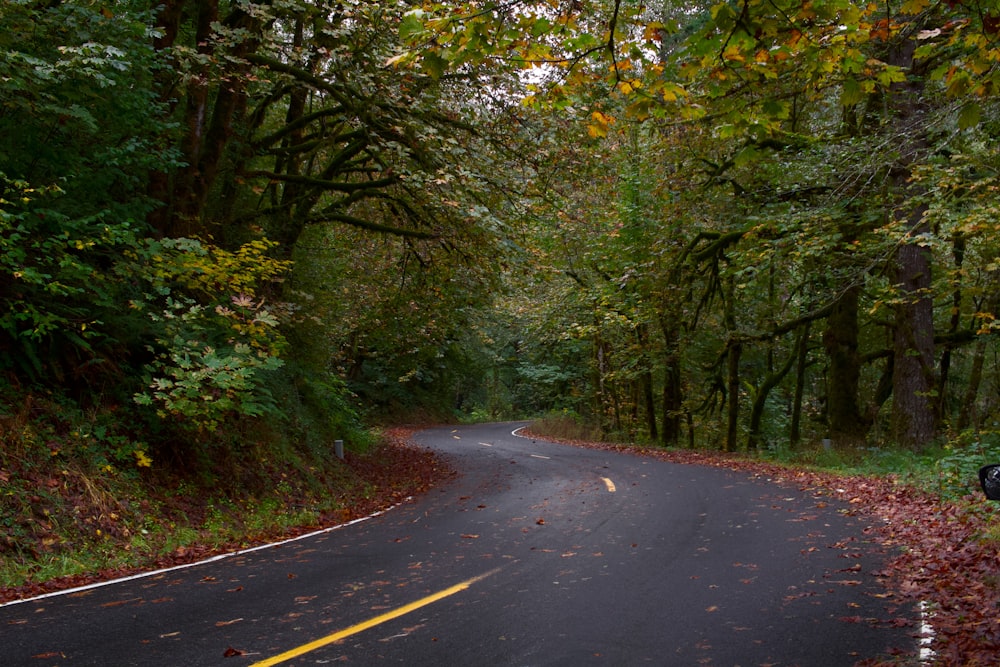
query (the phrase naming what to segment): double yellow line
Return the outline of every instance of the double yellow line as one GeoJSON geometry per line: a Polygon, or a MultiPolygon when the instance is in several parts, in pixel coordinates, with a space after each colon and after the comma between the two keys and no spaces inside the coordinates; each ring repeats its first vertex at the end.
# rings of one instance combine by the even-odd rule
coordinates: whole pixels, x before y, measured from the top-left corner
{"type": "Polygon", "coordinates": [[[474,584],[496,573],[501,568],[497,568],[484,574],[471,578],[423,598],[370,619],[272,657],[252,664],[251,667],[268,667],[282,663],[386,622],[402,616],[469,588],[474,584]]]}

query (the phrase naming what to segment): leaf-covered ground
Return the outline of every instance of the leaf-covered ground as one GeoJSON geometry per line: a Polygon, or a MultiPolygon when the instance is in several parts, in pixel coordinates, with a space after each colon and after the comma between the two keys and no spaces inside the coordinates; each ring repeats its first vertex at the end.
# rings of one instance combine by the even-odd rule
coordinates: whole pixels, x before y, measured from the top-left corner
{"type": "MultiPolygon", "coordinates": [[[[929,647],[935,652],[920,664],[957,665],[995,665],[1000,654],[1000,545],[984,537],[994,513],[984,500],[974,496],[957,503],[944,502],[933,495],[900,485],[895,479],[838,475],[782,466],[745,457],[703,452],[644,449],[640,452],[622,446],[572,441],[567,444],[635,453],[680,463],[726,467],[815,494],[822,494],[844,501],[851,512],[869,517],[872,536],[886,546],[887,560],[884,570],[875,574],[885,583],[885,594],[894,606],[892,622],[910,622],[915,637],[921,636],[920,608],[934,631],[929,647]]],[[[365,494],[346,499],[344,510],[323,515],[319,523],[274,534],[253,535],[232,544],[187,546],[157,559],[149,568],[167,567],[192,562],[213,555],[344,523],[390,507],[452,477],[457,473],[433,452],[408,444],[409,429],[394,429],[386,432],[386,443],[375,456],[347,456],[347,464],[358,477],[367,481],[365,494]]],[[[0,590],[0,602],[23,598],[134,573],[139,567],[68,577],[0,590]]],[[[866,661],[863,665],[909,664],[915,656],[901,656],[889,662],[866,661]]],[[[844,618],[844,622],[886,623],[888,619],[844,618]]]]}

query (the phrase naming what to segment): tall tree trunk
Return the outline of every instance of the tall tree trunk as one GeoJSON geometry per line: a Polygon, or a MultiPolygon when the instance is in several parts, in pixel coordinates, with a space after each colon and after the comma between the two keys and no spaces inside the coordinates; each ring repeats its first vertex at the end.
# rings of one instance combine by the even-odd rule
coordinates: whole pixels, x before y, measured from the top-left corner
{"type": "Polygon", "coordinates": [[[727,427],[725,447],[725,451],[730,452],[736,451],[738,444],[738,431],[740,392],[740,362],[743,349],[742,342],[738,338],[735,310],[735,280],[730,276],[725,280],[724,295],[724,318],[726,329],[729,334],[726,351],[727,376],[726,383],[728,397],[727,408],[727,427]]]}
{"type": "MultiPolygon", "coordinates": [[[[982,381],[986,350],[989,337],[981,333],[976,342],[973,354],[972,366],[958,417],[957,428],[960,432],[971,427],[978,430],[980,426],[978,410],[977,408],[979,391],[982,381]]],[[[991,295],[985,305],[979,307],[985,312],[993,316],[1000,315],[1000,272],[993,272],[989,283],[991,290],[991,295]]],[[[977,318],[977,323],[982,321],[977,318]]]]}
{"type": "Polygon", "coordinates": [[[987,341],[986,336],[982,336],[977,340],[974,350],[972,364],[957,422],[957,430],[961,432],[971,427],[978,430],[980,425],[977,407],[979,390],[981,386],[987,341]]]}
{"type": "MultiPolygon", "coordinates": [[[[911,75],[905,82],[896,84],[890,89],[887,109],[894,138],[898,143],[899,158],[890,173],[893,201],[891,209],[894,221],[906,231],[895,255],[895,281],[899,296],[895,310],[892,435],[899,445],[916,450],[926,446],[936,434],[935,404],[933,393],[937,386],[934,375],[934,328],[931,289],[931,251],[920,239],[932,233],[925,217],[927,206],[919,202],[923,187],[913,184],[912,166],[928,152],[924,77],[911,75]]],[[[915,36],[897,35],[886,62],[910,73],[914,70],[915,36]]]]}
{"type": "Polygon", "coordinates": [[[730,452],[736,451],[738,443],[739,398],[740,392],[740,374],[739,369],[742,350],[742,343],[734,340],[729,343],[727,354],[727,390],[728,394],[727,413],[727,430],[725,446],[725,451],[730,452]]]}
{"type": "Polygon", "coordinates": [[[861,362],[858,350],[858,315],[860,287],[851,285],[841,293],[827,319],[823,339],[824,347],[829,361],[827,377],[827,416],[830,438],[836,441],[854,442],[864,436],[866,427],[858,405],[858,389],[860,377],[861,362]]]}
{"type": "Polygon", "coordinates": [[[662,442],[664,446],[674,446],[678,444],[680,438],[681,410],[683,406],[683,398],[681,384],[681,361],[678,348],[680,336],[675,323],[669,316],[661,314],[660,319],[661,330],[663,334],[665,355],[664,360],[664,384],[663,388],[661,420],[662,424],[662,442]]]}
{"type": "MultiPolygon", "coordinates": [[[[205,207],[212,187],[217,177],[233,132],[234,119],[244,107],[247,65],[230,65],[224,76],[217,79],[211,65],[206,64],[189,76],[183,95],[181,152],[186,165],[175,173],[172,179],[163,174],[154,175],[149,186],[150,195],[163,202],[164,206],[150,216],[150,221],[161,234],[169,237],[205,235],[205,207]]],[[[244,31],[248,36],[230,48],[223,59],[218,51],[214,35],[220,20],[218,0],[205,0],[197,3],[193,29],[194,47],[205,63],[229,61],[237,64],[259,46],[255,35],[260,23],[236,4],[221,22],[233,32],[244,31]]],[[[158,38],[156,47],[162,49],[170,47],[184,31],[181,26],[184,3],[180,0],[174,0],[164,4],[157,18],[163,29],[163,36],[158,38]]]]}
{"type": "MultiPolygon", "coordinates": [[[[170,196],[172,212],[171,218],[165,221],[163,232],[166,236],[177,237],[197,235],[200,230],[199,192],[205,186],[202,174],[202,152],[206,136],[210,112],[210,97],[212,86],[209,64],[204,64],[200,71],[191,76],[186,90],[183,121],[184,134],[181,144],[181,152],[186,165],[176,174],[170,196]]],[[[198,54],[206,61],[211,61],[215,54],[213,35],[214,25],[218,20],[218,0],[207,0],[198,3],[195,30],[195,43],[198,54]]]]}
{"type": "MultiPolygon", "coordinates": [[[[933,368],[933,306],[930,294],[931,278],[930,251],[913,243],[906,243],[898,249],[896,258],[897,284],[901,294],[901,302],[896,308],[894,339],[893,408],[892,417],[893,436],[897,443],[915,450],[922,448],[932,440],[936,432],[935,407],[932,393],[936,386],[933,368]]],[[[922,224],[915,229],[922,230],[922,224]]]]}
{"type": "MultiPolygon", "coordinates": [[[[957,232],[953,238],[953,254],[955,277],[953,281],[952,308],[948,332],[953,335],[959,330],[963,297],[962,282],[962,270],[966,249],[966,240],[963,232],[957,232]]],[[[936,418],[940,422],[946,419],[949,411],[947,395],[952,355],[954,344],[951,339],[944,344],[939,365],[940,370],[938,384],[936,407],[936,418]]]]}
{"type": "Polygon", "coordinates": [[[769,371],[764,380],[757,389],[749,419],[747,447],[751,450],[759,448],[761,439],[761,428],[767,400],[770,393],[785,377],[791,369],[798,358],[798,350],[805,335],[805,329],[799,333],[794,347],[781,368],[775,371],[769,371]]]}
{"type": "Polygon", "coordinates": [[[650,440],[655,442],[658,438],[658,434],[652,372],[649,367],[651,362],[648,357],[649,337],[646,324],[642,323],[637,328],[637,337],[645,367],[640,376],[640,390],[642,395],[641,399],[645,410],[646,427],[650,440]]]}
{"type": "MultiPolygon", "coordinates": [[[[152,228],[162,235],[166,232],[172,213],[171,198],[172,176],[166,171],[153,169],[150,173],[147,189],[148,197],[161,204],[149,213],[147,221],[152,228]]],[[[165,0],[160,3],[156,21],[159,31],[153,42],[154,48],[158,53],[174,46],[179,32],[185,0],[165,0]]],[[[155,75],[160,104],[172,112],[176,104],[176,74],[168,68],[164,68],[155,75]]],[[[170,137],[164,137],[163,142],[170,142],[170,137]]]]}
{"type": "Polygon", "coordinates": [[[805,390],[806,371],[808,360],[808,354],[811,323],[807,322],[804,326],[803,333],[798,345],[797,352],[796,374],[789,439],[791,446],[797,445],[801,439],[801,424],[802,406],[805,390]]]}
{"type": "MultiPolygon", "coordinates": [[[[599,334],[595,334],[593,348],[594,360],[593,367],[594,371],[593,378],[594,395],[593,399],[594,409],[598,427],[602,434],[607,431],[607,412],[606,408],[607,392],[605,376],[606,364],[604,344],[599,334]]],[[[595,315],[595,326],[599,324],[598,320],[595,315]]]]}

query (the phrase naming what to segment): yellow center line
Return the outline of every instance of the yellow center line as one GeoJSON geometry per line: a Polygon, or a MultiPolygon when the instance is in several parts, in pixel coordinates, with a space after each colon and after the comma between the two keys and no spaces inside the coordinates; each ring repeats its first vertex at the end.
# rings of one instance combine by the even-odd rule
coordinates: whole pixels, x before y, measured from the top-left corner
{"type": "Polygon", "coordinates": [[[604,482],[608,492],[613,493],[616,491],[615,485],[611,479],[606,477],[601,478],[604,482]]]}
{"type": "Polygon", "coordinates": [[[251,667],[268,667],[282,663],[371,628],[393,619],[400,617],[423,607],[467,589],[473,585],[497,572],[499,567],[481,575],[469,579],[443,590],[368,620],[292,649],[270,658],[252,664],[251,667]]]}

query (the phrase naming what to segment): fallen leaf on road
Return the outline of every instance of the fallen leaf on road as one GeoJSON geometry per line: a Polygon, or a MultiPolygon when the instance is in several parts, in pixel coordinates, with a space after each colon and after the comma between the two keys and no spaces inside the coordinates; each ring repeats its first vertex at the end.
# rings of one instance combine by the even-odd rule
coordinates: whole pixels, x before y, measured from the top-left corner
{"type": "Polygon", "coordinates": [[[130,599],[116,601],[105,603],[100,606],[103,608],[110,608],[128,604],[134,602],[141,602],[143,598],[134,598],[130,599]]]}
{"type": "Polygon", "coordinates": [[[238,618],[227,621],[219,621],[215,623],[215,627],[222,627],[234,624],[244,620],[243,618],[238,618]]]}
{"type": "Polygon", "coordinates": [[[246,655],[244,651],[231,647],[227,647],[223,654],[223,656],[227,658],[230,657],[241,656],[246,655]]]}
{"type": "Polygon", "coordinates": [[[480,536],[477,534],[462,534],[461,537],[465,539],[478,539],[480,536]]]}

